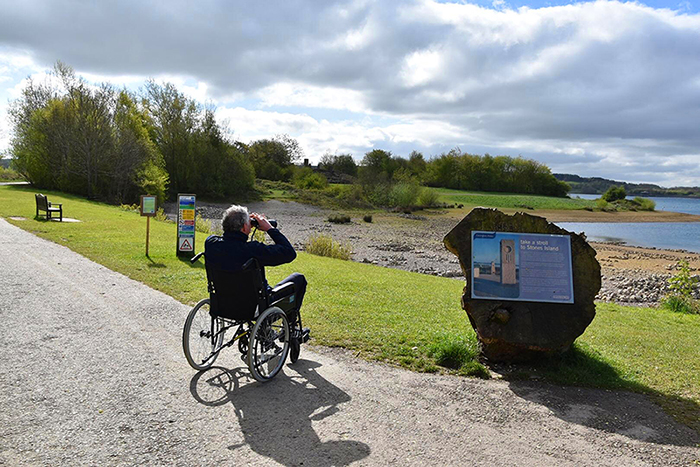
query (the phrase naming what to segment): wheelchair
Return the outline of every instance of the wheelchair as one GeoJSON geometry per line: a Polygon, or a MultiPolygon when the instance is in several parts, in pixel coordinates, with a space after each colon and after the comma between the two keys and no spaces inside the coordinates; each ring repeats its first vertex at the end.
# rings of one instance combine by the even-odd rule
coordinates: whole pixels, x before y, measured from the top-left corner
{"type": "MultiPolygon", "coordinates": [[[[237,343],[242,359],[247,365],[254,379],[261,382],[270,381],[281,370],[288,355],[293,364],[299,357],[301,344],[309,340],[309,330],[302,327],[301,315],[294,298],[294,284],[287,283],[271,289],[266,286],[263,277],[263,269],[254,258],[245,263],[240,271],[233,272],[225,271],[205,263],[209,296],[195,305],[188,315],[183,330],[183,348],[186,359],[193,369],[201,371],[211,367],[222,350],[237,343]],[[289,322],[288,316],[294,316],[293,322],[289,322]]],[[[190,262],[195,263],[204,253],[194,255],[190,262]]]]}

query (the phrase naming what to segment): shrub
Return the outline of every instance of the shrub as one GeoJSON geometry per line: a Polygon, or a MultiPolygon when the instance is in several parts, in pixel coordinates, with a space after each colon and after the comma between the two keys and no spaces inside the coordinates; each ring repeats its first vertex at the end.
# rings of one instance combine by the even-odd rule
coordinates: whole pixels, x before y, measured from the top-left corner
{"type": "Polygon", "coordinates": [[[20,174],[15,171],[11,169],[6,169],[0,166],[0,181],[19,181],[24,179],[20,174]]]}
{"type": "Polygon", "coordinates": [[[305,244],[305,251],[311,254],[345,260],[349,260],[352,253],[352,249],[350,243],[342,243],[334,241],[331,236],[327,235],[319,234],[310,237],[305,244]]]}
{"type": "Polygon", "coordinates": [[[213,234],[211,223],[211,221],[205,219],[199,214],[197,214],[195,220],[195,230],[202,233],[209,234],[213,234]]]}
{"type": "Polygon", "coordinates": [[[373,218],[372,215],[366,215],[363,217],[363,221],[367,223],[372,223],[373,218]]]}
{"type": "Polygon", "coordinates": [[[602,199],[608,202],[611,202],[619,200],[624,200],[626,197],[626,192],[623,186],[612,186],[602,195],[602,199]]]}
{"type": "Polygon", "coordinates": [[[311,168],[306,167],[295,170],[293,180],[295,186],[301,189],[323,189],[328,186],[328,182],[324,175],[314,172],[311,168]]]}
{"type": "Polygon", "coordinates": [[[429,188],[423,187],[420,191],[417,198],[417,204],[426,207],[430,207],[436,205],[438,200],[438,196],[437,192],[429,188]]]}
{"type": "Polygon", "coordinates": [[[170,222],[174,223],[174,221],[171,221],[167,216],[163,208],[158,208],[154,217],[155,220],[163,222],[170,222]]]}
{"type": "Polygon", "coordinates": [[[645,211],[654,211],[655,209],[655,202],[652,200],[640,197],[635,197],[632,201],[636,204],[638,205],[638,209],[645,211]]]}
{"type": "Polygon", "coordinates": [[[404,182],[399,182],[392,186],[389,197],[391,207],[407,208],[415,205],[418,195],[417,185],[412,183],[404,182]]]}
{"type": "Polygon", "coordinates": [[[135,212],[139,213],[140,211],[140,206],[137,204],[120,204],[120,209],[121,209],[128,212],[135,212]]]}
{"type": "Polygon", "coordinates": [[[351,223],[351,219],[349,216],[345,215],[333,215],[328,218],[328,221],[332,223],[341,224],[351,223]]]}
{"type": "Polygon", "coordinates": [[[435,359],[436,363],[442,367],[459,370],[460,374],[489,378],[489,372],[477,360],[479,351],[476,345],[467,341],[463,336],[449,335],[443,334],[434,342],[428,347],[428,355],[435,359]]]}
{"type": "Polygon", "coordinates": [[[700,306],[697,301],[693,299],[693,292],[695,283],[695,279],[690,274],[690,267],[688,261],[682,259],[677,265],[679,272],[668,280],[672,292],[662,301],[662,305],[671,311],[693,314],[700,314],[700,306]]]}
{"type": "Polygon", "coordinates": [[[676,295],[669,295],[663,299],[662,306],[668,310],[673,312],[691,314],[700,314],[700,307],[694,299],[676,295]]]}
{"type": "Polygon", "coordinates": [[[614,211],[617,209],[603,198],[599,198],[596,202],[596,208],[600,210],[608,212],[609,211],[614,211]]]}

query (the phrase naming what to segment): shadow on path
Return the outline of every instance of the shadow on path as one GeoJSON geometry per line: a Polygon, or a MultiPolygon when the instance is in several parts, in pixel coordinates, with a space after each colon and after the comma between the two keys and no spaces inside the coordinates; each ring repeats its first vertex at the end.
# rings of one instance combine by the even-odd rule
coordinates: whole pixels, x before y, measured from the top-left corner
{"type": "MultiPolygon", "coordinates": [[[[208,406],[219,406],[231,403],[235,410],[241,430],[245,440],[245,444],[228,446],[231,451],[247,444],[253,451],[288,466],[296,465],[312,466],[347,465],[370,455],[370,447],[363,443],[349,440],[322,441],[311,424],[339,413],[338,405],[351,400],[350,396],[319,375],[315,369],[322,365],[312,361],[299,359],[292,367],[288,366],[284,369],[288,374],[281,373],[268,383],[248,383],[248,372],[241,369],[230,370],[220,367],[213,367],[194,376],[190,383],[190,391],[197,401],[208,406]]],[[[343,437],[343,430],[332,430],[333,437],[343,437]]]]}
{"type": "Polygon", "coordinates": [[[506,377],[511,390],[518,396],[546,407],[562,420],[643,441],[659,444],[696,447],[700,441],[700,432],[697,417],[700,412],[700,406],[693,400],[661,394],[641,384],[635,384],[626,379],[607,363],[587,355],[574,346],[571,350],[559,358],[555,357],[538,365],[523,365],[520,369],[535,369],[549,381],[560,381],[564,384],[580,384],[580,386],[564,386],[506,377]],[[587,381],[602,382],[612,390],[586,388],[587,381]]]}

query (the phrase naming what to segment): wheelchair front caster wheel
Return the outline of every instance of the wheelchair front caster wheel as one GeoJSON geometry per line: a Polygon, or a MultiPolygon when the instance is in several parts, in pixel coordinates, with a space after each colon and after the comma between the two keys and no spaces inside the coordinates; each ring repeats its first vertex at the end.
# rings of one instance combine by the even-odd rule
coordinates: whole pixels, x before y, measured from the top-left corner
{"type": "Polygon", "coordinates": [[[289,352],[290,362],[294,363],[298,360],[300,352],[300,343],[299,339],[293,337],[290,341],[290,348],[289,352]]]}

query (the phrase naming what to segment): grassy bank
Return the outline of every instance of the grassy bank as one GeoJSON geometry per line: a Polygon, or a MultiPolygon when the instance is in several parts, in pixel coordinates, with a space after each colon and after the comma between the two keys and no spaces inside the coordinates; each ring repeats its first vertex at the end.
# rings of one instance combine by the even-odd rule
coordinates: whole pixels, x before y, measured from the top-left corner
{"type": "Polygon", "coordinates": [[[519,209],[574,210],[588,208],[595,208],[596,205],[595,200],[573,199],[521,194],[509,194],[474,192],[468,192],[443,188],[433,188],[439,195],[439,202],[450,204],[463,204],[469,208],[478,206],[487,207],[519,209]]]}
{"type": "MultiPolygon", "coordinates": [[[[459,304],[463,285],[462,281],[301,254],[293,264],[269,269],[268,278],[273,283],[295,270],[304,272],[310,283],[303,313],[305,324],[313,328],[314,344],[345,347],[369,359],[386,361],[419,371],[438,372],[440,363],[453,365],[463,374],[481,374],[485,371],[476,358],[477,344],[475,336],[459,304]],[[454,353],[460,358],[456,365],[449,360],[454,353]]],[[[509,376],[515,378],[538,375],[548,381],[597,387],[627,389],[651,393],[681,418],[686,414],[696,421],[700,418],[700,349],[696,338],[700,333],[700,317],[675,314],[663,310],[643,309],[600,304],[597,316],[571,353],[509,376]]],[[[145,257],[145,219],[132,212],[66,195],[48,192],[49,201],[63,203],[64,216],[82,221],[78,223],[34,221],[34,191],[26,187],[0,186],[0,215],[19,227],[67,247],[103,265],[164,292],[184,303],[193,304],[207,294],[203,264],[195,266],[175,258],[175,226],[171,223],[151,221],[150,258],[145,257]],[[22,216],[27,220],[10,220],[9,216],[22,216]]],[[[197,251],[202,249],[204,235],[197,234],[197,251]]]]}

